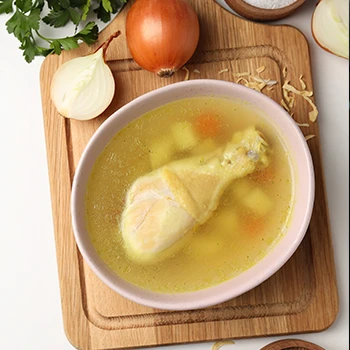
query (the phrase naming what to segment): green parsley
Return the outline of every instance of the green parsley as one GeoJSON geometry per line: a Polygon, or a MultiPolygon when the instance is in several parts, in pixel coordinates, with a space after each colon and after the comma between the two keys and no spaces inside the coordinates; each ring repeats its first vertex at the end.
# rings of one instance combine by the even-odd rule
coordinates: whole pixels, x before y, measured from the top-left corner
{"type": "Polygon", "coordinates": [[[128,0],[0,0],[0,14],[4,13],[8,14],[13,13],[12,17],[6,22],[7,31],[15,36],[21,43],[20,48],[23,52],[24,59],[29,63],[33,60],[35,56],[46,56],[52,53],[60,54],[62,50],[69,50],[78,47],[80,42],[84,42],[90,45],[97,41],[99,31],[98,26],[93,22],[88,22],[83,29],[77,32],[77,27],[81,22],[86,21],[89,12],[94,13],[97,18],[106,23],[111,20],[111,14],[117,13],[128,0]],[[71,22],[75,25],[75,32],[72,36],[61,38],[48,38],[39,33],[41,21],[46,24],[55,28],[62,27],[71,22]],[[45,6],[49,9],[49,13],[43,17],[42,13],[45,6]],[[39,40],[48,43],[45,47],[38,45],[39,40]]]}

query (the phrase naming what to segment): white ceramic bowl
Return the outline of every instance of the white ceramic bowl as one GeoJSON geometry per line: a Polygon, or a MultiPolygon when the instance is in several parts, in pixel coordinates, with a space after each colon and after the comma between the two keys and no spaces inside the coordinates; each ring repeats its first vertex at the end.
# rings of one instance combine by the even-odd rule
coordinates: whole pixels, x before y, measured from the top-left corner
{"type": "Polygon", "coordinates": [[[97,276],[107,285],[122,296],[141,304],[159,309],[184,310],[203,308],[223,302],[240,295],[263,282],[283,266],[295,251],[301,242],[307,230],[312,213],[314,198],[314,180],[313,165],[308,146],[299,128],[285,110],[275,102],[261,93],[237,84],[218,80],[208,80],[201,79],[172,84],[141,96],[119,109],[100,126],[87,145],[80,160],[74,179],[72,190],[71,208],[73,228],[77,244],[83,257],[97,276]],[[258,263],[238,276],[228,281],[213,287],[191,293],[165,294],[144,290],[127,282],[118,276],[106,266],[97,254],[91,242],[85,226],[85,219],[84,198],[88,179],[95,161],[112,137],[132,120],[157,107],[176,100],[196,96],[204,96],[211,95],[240,99],[248,102],[254,107],[263,111],[263,116],[269,123],[273,125],[282,138],[290,154],[294,164],[295,192],[295,203],[292,217],[288,230],[272,250],[258,263]]]}

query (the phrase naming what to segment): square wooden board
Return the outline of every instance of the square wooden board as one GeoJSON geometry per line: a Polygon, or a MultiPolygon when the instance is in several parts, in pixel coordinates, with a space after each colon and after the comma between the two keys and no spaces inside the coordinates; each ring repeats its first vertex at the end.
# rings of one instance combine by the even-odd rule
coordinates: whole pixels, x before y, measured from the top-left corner
{"type": "MultiPolygon", "coordinates": [[[[268,280],[253,290],[228,302],[207,309],[182,312],[172,312],[153,309],[130,302],[112,291],[95,276],[84,262],[75,243],[71,226],[70,205],[71,184],[78,161],[87,142],[102,122],[116,110],[139,95],[165,85],[184,80],[186,72],[182,70],[169,79],[162,79],[138,67],[132,59],[126,45],[125,34],[125,18],[133,0],[124,9],[100,35],[100,44],[113,32],[119,29],[124,33],[111,44],[106,58],[114,74],[117,89],[113,102],[101,116],[89,122],[80,122],[60,117],[51,101],[49,92],[53,74],[60,65],[70,59],[93,52],[99,43],[90,48],[84,45],[73,51],[64,52],[59,56],[53,55],[46,58],[41,69],[41,88],[52,202],[64,324],[67,336],[73,345],[80,349],[121,349],[155,345],[307,332],[320,331],[333,324],[338,311],[338,301],[335,271],[321,160],[318,125],[308,121],[309,104],[301,98],[297,98],[293,111],[295,120],[300,123],[310,123],[309,127],[302,128],[305,134],[317,135],[309,143],[313,159],[316,178],[316,195],[313,215],[308,232],[300,247],[286,265],[268,280]]],[[[287,78],[294,86],[299,86],[299,77],[302,73],[308,89],[313,90],[308,44],[303,34],[291,26],[274,26],[258,24],[241,19],[227,12],[212,0],[190,0],[200,19],[201,31],[200,43],[195,54],[186,66],[190,72],[190,79],[210,78],[237,81],[232,72],[254,72],[257,68],[265,65],[266,69],[261,75],[279,82],[272,91],[264,88],[263,92],[278,102],[282,101],[283,68],[287,67],[287,78]],[[230,70],[219,75],[219,71],[226,68],[230,70]],[[198,69],[201,74],[194,74],[193,69],[198,69]]]]}

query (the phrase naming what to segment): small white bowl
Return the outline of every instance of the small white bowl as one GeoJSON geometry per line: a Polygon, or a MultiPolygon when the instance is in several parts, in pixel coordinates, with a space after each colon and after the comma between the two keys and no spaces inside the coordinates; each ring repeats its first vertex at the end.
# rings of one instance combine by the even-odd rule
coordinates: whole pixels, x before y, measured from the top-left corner
{"type": "Polygon", "coordinates": [[[263,94],[238,84],[216,80],[207,80],[202,79],[181,82],[169,85],[141,96],[119,109],[100,126],[87,145],[82,155],[73,181],[71,203],[71,209],[73,228],[77,244],[83,257],[94,272],[105,284],[121,295],[137,303],[156,308],[172,310],[188,310],[208,307],[229,300],[242,294],[262,283],[283,266],[292,255],[300,244],[307,230],[311,217],[314,200],[314,176],[312,160],[308,146],[301,131],[289,114],[277,103],[263,94]],[[294,190],[295,201],[292,218],[288,230],[272,250],[260,261],[248,270],[226,282],[213,287],[190,293],[166,294],[144,290],[122,279],[109,269],[97,254],[90,240],[85,224],[85,218],[84,197],[89,176],[96,159],[115,134],[133,120],[147,112],[163,105],[179,99],[207,95],[240,99],[263,111],[263,116],[276,130],[282,138],[294,164],[295,179],[294,190]]]}

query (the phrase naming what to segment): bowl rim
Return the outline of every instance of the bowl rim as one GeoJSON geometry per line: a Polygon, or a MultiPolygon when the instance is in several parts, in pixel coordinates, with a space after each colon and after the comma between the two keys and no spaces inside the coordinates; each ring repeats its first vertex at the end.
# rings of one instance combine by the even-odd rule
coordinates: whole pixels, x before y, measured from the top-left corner
{"type": "Polygon", "coordinates": [[[261,8],[257,6],[252,5],[247,2],[243,0],[226,0],[227,4],[232,10],[236,12],[243,17],[250,20],[262,22],[265,21],[273,21],[281,19],[286,17],[291,14],[304,4],[306,0],[298,0],[286,6],[278,8],[273,9],[265,8],[261,8]]]}
{"type": "MultiPolygon", "coordinates": [[[[87,264],[100,280],[113,290],[122,296],[137,303],[154,308],[168,310],[191,310],[204,308],[222,303],[240,295],[254,288],[266,280],[279,270],[289,259],[299,246],[305,235],[312,216],[315,194],[315,184],[313,163],[309,148],[302,132],[293,119],[277,102],[262,93],[236,83],[213,79],[198,79],[173,83],[143,94],[123,106],[110,115],[98,128],[88,142],[83,151],[76,169],[72,184],[70,205],[72,225],[74,237],[79,250],[87,264]],[[135,107],[147,100],[151,100],[157,96],[184,86],[201,89],[205,84],[220,86],[230,85],[232,89],[242,90],[246,94],[251,94],[257,101],[262,100],[275,106],[286,118],[286,122],[293,130],[304,152],[304,157],[307,165],[308,179],[308,191],[306,201],[306,211],[301,221],[299,229],[292,244],[279,255],[279,259],[273,260],[269,268],[261,272],[257,275],[240,284],[239,293],[234,293],[229,288],[218,295],[204,296],[212,290],[237,280],[248,271],[254,271],[261,262],[271,255],[271,251],[247,270],[223,283],[207,288],[193,292],[168,294],[150,291],[146,290],[127,282],[109,269],[98,256],[96,252],[92,252],[89,247],[92,243],[86,228],[81,232],[81,225],[77,217],[80,187],[79,183],[84,171],[84,167],[94,147],[95,143],[103,132],[131,107],[135,107]],[[178,302],[179,297],[185,300],[186,296],[197,296],[189,301],[178,302]],[[164,302],[164,298],[169,299],[164,302]]],[[[131,122],[152,109],[149,109],[131,120],[127,124],[131,122]]],[[[283,241],[283,237],[274,245],[273,250],[283,241]]],[[[167,103],[160,103],[157,108],[167,103]]],[[[106,146],[111,138],[105,141],[106,146]]],[[[114,134],[122,129],[120,127],[114,134]]],[[[83,217],[80,221],[85,221],[83,217]]],[[[183,99],[179,98],[172,101],[183,99]]]]}

